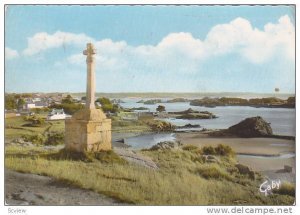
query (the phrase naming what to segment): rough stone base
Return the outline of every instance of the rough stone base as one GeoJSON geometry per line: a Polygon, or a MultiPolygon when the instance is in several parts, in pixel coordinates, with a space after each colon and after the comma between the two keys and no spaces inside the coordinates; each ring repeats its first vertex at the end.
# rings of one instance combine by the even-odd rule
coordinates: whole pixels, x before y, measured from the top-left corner
{"type": "Polygon", "coordinates": [[[82,152],[86,151],[91,152],[111,150],[112,149],[111,142],[111,120],[107,119],[101,110],[94,109],[92,110],[86,109],[78,112],[70,119],[66,119],[65,124],[65,148],[71,151],[82,152]]]}

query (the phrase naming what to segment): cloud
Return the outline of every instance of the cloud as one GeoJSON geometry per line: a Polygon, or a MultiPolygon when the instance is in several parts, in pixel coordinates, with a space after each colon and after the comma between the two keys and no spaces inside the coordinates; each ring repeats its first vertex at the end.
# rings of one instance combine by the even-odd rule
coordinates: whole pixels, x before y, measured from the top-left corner
{"type": "Polygon", "coordinates": [[[12,59],[19,57],[19,55],[18,51],[12,49],[8,47],[5,47],[5,59],[9,60],[12,59]]]}
{"type": "MultiPolygon", "coordinates": [[[[283,59],[294,60],[295,42],[295,29],[289,17],[286,15],[279,18],[278,23],[267,23],[262,30],[256,28],[246,19],[239,17],[228,23],[213,26],[206,36],[204,40],[197,38],[190,33],[184,32],[171,33],[166,36],[156,45],[148,45],[132,46],[123,41],[113,41],[110,39],[97,40],[84,34],[76,34],[59,31],[53,34],[49,34],[44,32],[38,33],[28,39],[28,46],[23,52],[24,55],[34,55],[46,50],[61,47],[67,45],[71,45],[83,48],[87,42],[93,42],[98,51],[97,58],[98,63],[101,64],[103,69],[109,69],[113,70],[122,69],[126,66],[131,70],[139,70],[148,67],[150,71],[160,70],[166,72],[170,70],[192,73],[198,71],[202,62],[208,59],[233,54],[238,55],[253,64],[261,64],[272,60],[274,57],[279,56],[283,59]]],[[[67,62],[71,64],[82,64],[84,57],[80,54],[76,54],[68,57],[67,62]]]]}
{"type": "Polygon", "coordinates": [[[252,27],[251,23],[247,20],[242,18],[238,18],[227,24],[223,24],[213,27],[207,36],[204,42],[206,47],[207,53],[214,55],[233,53],[237,53],[241,55],[251,62],[254,63],[262,63],[267,61],[276,55],[281,54],[283,58],[294,59],[295,43],[295,29],[289,17],[286,15],[280,18],[276,24],[270,23],[266,24],[263,31],[252,27]]]}
{"type": "Polygon", "coordinates": [[[36,33],[34,36],[27,39],[28,45],[26,49],[22,51],[24,55],[31,56],[39,53],[46,50],[60,47],[64,47],[67,45],[71,45],[82,46],[86,44],[88,42],[94,42],[94,39],[85,35],[86,34],[76,34],[65,32],[57,31],[56,33],[52,34],[52,35],[45,32],[36,33]]]}

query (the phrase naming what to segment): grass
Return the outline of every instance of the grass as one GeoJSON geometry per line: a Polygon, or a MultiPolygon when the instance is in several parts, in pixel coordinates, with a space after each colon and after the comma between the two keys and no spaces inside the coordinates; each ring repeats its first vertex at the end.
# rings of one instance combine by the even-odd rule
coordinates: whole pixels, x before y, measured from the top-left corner
{"type": "Polygon", "coordinates": [[[202,165],[196,169],[196,172],[200,175],[206,179],[225,179],[231,181],[234,179],[232,178],[234,177],[230,176],[229,172],[226,171],[219,166],[220,165],[213,164],[207,165],[209,164],[205,164],[203,165],[202,165]]]}
{"type": "MultiPolygon", "coordinates": [[[[17,171],[50,176],[60,181],[107,195],[123,202],[140,205],[230,205],[239,203],[249,205],[282,205],[293,204],[295,198],[293,188],[289,185],[282,186],[281,190],[269,197],[260,194],[258,190],[260,180],[252,180],[247,176],[240,175],[234,166],[235,162],[234,153],[231,149],[224,145],[208,148],[200,148],[190,145],[183,146],[183,150],[141,151],[139,152],[150,157],[160,169],[155,170],[128,163],[112,151],[95,153],[70,153],[64,150],[52,149],[44,150],[43,145],[26,147],[6,145],[5,150],[5,167],[17,171]],[[205,163],[201,156],[205,154],[212,154],[217,157],[220,162],[211,164],[205,163]]],[[[39,134],[64,132],[64,121],[56,121],[46,122],[44,126],[38,127],[30,127],[22,126],[26,123],[21,116],[5,119],[5,141],[26,135],[30,136],[39,134]]],[[[139,121],[135,122],[112,119],[113,126],[118,132],[149,131],[148,121],[139,121]]]]}
{"type": "MultiPolygon", "coordinates": [[[[58,121],[45,122],[45,124],[39,127],[31,127],[25,126],[28,122],[24,120],[25,119],[21,116],[20,116],[18,117],[9,118],[5,119],[5,140],[9,141],[13,139],[28,135],[43,134],[47,131],[54,132],[60,132],[64,131],[64,120],[58,121]]],[[[45,115],[39,115],[39,117],[43,117],[45,115]]]]}
{"type": "Polygon", "coordinates": [[[246,178],[242,178],[237,174],[230,174],[227,170],[227,166],[231,165],[230,161],[220,158],[223,164],[206,164],[197,158],[198,154],[194,152],[181,150],[151,151],[142,151],[143,154],[152,158],[155,163],[159,166],[159,170],[155,170],[131,164],[123,161],[119,156],[112,152],[88,155],[91,159],[76,159],[66,156],[65,151],[48,151],[40,147],[27,147],[7,146],[5,154],[5,167],[14,170],[18,171],[50,176],[73,185],[98,192],[117,199],[122,202],[141,205],[230,205],[239,202],[249,205],[253,204],[258,205],[268,204],[272,205],[291,204],[295,201],[293,196],[274,194],[271,199],[260,194],[258,190],[260,181],[252,181],[246,178]],[[234,182],[238,180],[250,181],[246,185],[234,182]]]}
{"type": "Polygon", "coordinates": [[[277,193],[283,195],[295,196],[295,184],[294,184],[287,182],[283,182],[278,190],[274,190],[276,194],[277,193]]]}

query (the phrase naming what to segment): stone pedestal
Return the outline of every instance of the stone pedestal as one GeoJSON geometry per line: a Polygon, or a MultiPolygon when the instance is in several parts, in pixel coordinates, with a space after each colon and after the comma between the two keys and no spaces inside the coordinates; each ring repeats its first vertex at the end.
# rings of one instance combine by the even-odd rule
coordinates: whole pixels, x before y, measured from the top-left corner
{"type": "Polygon", "coordinates": [[[71,119],[66,119],[65,124],[65,148],[70,151],[82,152],[86,151],[88,152],[104,151],[111,150],[112,146],[111,145],[111,120],[106,118],[105,114],[101,110],[97,109],[84,109],[74,114],[71,119]]]}

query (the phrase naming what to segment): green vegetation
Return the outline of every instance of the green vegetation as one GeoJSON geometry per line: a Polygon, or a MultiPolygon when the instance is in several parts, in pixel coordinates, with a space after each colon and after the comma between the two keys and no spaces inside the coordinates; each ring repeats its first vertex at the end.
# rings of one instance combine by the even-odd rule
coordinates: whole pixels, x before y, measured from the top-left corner
{"type": "Polygon", "coordinates": [[[183,150],[190,151],[195,151],[200,149],[196,146],[194,145],[186,144],[188,145],[184,145],[182,148],[183,150]]]}
{"type": "Polygon", "coordinates": [[[38,127],[43,126],[45,123],[45,119],[41,117],[38,117],[35,115],[31,116],[25,116],[24,119],[25,121],[30,122],[22,126],[38,127]]]}
{"type": "Polygon", "coordinates": [[[119,106],[115,104],[112,104],[110,100],[108,98],[102,97],[103,98],[99,98],[95,101],[98,102],[101,104],[101,109],[105,112],[115,113],[119,111],[119,106]]]}
{"type": "Polygon", "coordinates": [[[20,137],[26,142],[30,142],[37,145],[42,145],[45,141],[45,136],[44,136],[41,134],[37,134],[25,135],[25,134],[20,137]]]}
{"type": "Polygon", "coordinates": [[[71,154],[65,151],[45,150],[41,147],[20,147],[8,146],[5,150],[5,166],[10,169],[18,171],[50,176],[66,183],[101,193],[127,203],[145,205],[230,205],[234,204],[257,205],[291,205],[294,201],[294,197],[289,195],[274,194],[270,196],[266,197],[258,191],[260,180],[251,180],[245,175],[241,175],[237,172],[231,171],[230,168],[234,168],[234,162],[225,156],[217,156],[221,163],[215,164],[206,163],[199,158],[199,150],[192,151],[178,150],[140,151],[140,153],[150,157],[159,166],[158,170],[142,167],[126,162],[112,152],[99,153],[95,155],[91,154],[82,155],[71,154]]]}
{"type": "Polygon", "coordinates": [[[62,132],[50,132],[52,133],[47,133],[46,138],[46,140],[44,144],[47,145],[55,145],[64,144],[64,133],[62,132]]]}
{"type": "Polygon", "coordinates": [[[199,166],[196,170],[197,173],[206,179],[219,179],[217,180],[225,179],[229,181],[233,180],[234,179],[230,176],[229,172],[226,171],[218,165],[216,164],[204,164],[200,166],[199,166]]]}
{"type": "Polygon", "coordinates": [[[231,157],[235,156],[235,152],[232,149],[232,148],[227,145],[221,144],[220,143],[217,147],[207,146],[202,147],[201,149],[201,153],[207,155],[213,155],[226,156],[231,157]]]}
{"type": "Polygon", "coordinates": [[[84,108],[84,105],[80,103],[76,103],[72,97],[70,96],[72,95],[67,95],[66,97],[62,99],[62,103],[60,104],[53,104],[49,107],[51,108],[60,109],[64,109],[64,112],[68,114],[72,115],[76,112],[84,108]]]}
{"type": "Polygon", "coordinates": [[[5,109],[10,110],[16,109],[17,107],[17,102],[15,98],[15,96],[8,94],[6,94],[5,97],[5,109]]]}
{"type": "Polygon", "coordinates": [[[21,117],[22,116],[10,118],[5,119],[5,141],[10,141],[13,139],[19,138],[23,136],[23,135],[27,136],[38,135],[42,135],[46,137],[47,133],[57,132],[60,133],[64,131],[64,127],[65,125],[63,120],[50,122],[49,121],[45,121],[44,120],[46,116],[47,115],[41,114],[36,114],[35,116],[21,117]],[[31,125],[31,118],[38,119],[45,122],[41,123],[43,124],[38,124],[34,126],[31,125]],[[27,121],[28,118],[30,118],[30,121],[27,121]]]}

